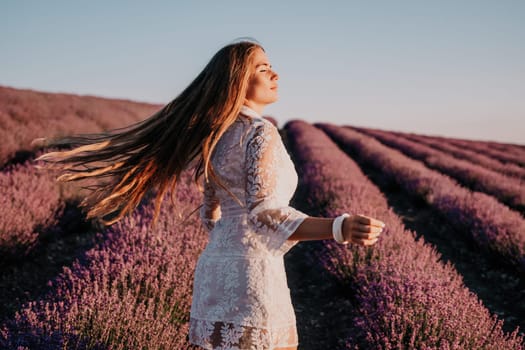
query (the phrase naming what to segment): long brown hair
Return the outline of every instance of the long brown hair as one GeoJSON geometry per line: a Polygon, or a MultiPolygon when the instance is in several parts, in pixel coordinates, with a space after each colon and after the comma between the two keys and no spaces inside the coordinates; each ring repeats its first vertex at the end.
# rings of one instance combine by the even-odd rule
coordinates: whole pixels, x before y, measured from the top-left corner
{"type": "Polygon", "coordinates": [[[149,189],[156,187],[154,224],[158,216],[164,195],[170,189],[172,201],[180,174],[191,165],[195,165],[194,180],[200,189],[198,181],[203,174],[207,182],[210,177],[231,194],[216,176],[210,161],[212,153],[220,137],[236,119],[245,99],[250,77],[254,72],[252,63],[255,50],[263,47],[253,39],[242,40],[225,46],[216,53],[202,71],[182,93],[149,118],[128,127],[101,133],[78,135],[45,142],[46,146],[73,146],[73,150],[50,152],[37,158],[62,171],[57,181],[74,181],[91,178],[112,180],[95,185],[80,205],[89,208],[87,218],[98,218],[107,226],[134,210],[149,189]],[[108,221],[102,218],[111,214],[112,218],[108,221]]]}

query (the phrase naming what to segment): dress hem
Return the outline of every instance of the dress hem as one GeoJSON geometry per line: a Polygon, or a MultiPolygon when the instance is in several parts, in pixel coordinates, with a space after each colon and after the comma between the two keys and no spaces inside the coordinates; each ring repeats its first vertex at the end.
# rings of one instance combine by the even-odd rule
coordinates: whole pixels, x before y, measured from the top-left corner
{"type": "MultiPolygon", "coordinates": [[[[229,321],[219,320],[209,320],[204,318],[190,317],[190,327],[188,335],[188,340],[190,344],[198,346],[206,350],[251,350],[255,349],[262,350],[273,350],[277,348],[281,348],[298,347],[299,344],[296,323],[291,323],[287,325],[276,327],[261,327],[239,324],[234,322],[235,327],[252,328],[258,329],[257,334],[261,334],[259,332],[264,330],[268,337],[260,338],[256,334],[256,338],[251,338],[252,335],[245,334],[249,338],[242,338],[245,340],[228,338],[224,344],[224,338],[220,341],[220,345],[215,343],[218,339],[213,340],[212,334],[214,328],[200,328],[203,326],[202,322],[211,324],[220,323],[229,323],[229,321]],[[288,335],[283,337],[285,331],[288,335]],[[293,333],[293,336],[288,336],[293,333]]],[[[241,336],[237,332],[236,336],[241,336]]]]}
{"type": "MultiPolygon", "coordinates": [[[[219,349],[224,350],[229,350],[222,347],[216,347],[215,349],[211,346],[206,345],[208,344],[201,343],[197,341],[189,341],[189,344],[198,346],[206,350],[215,350],[219,349]]],[[[288,347],[297,347],[300,345],[297,343],[293,344],[278,344],[266,350],[274,350],[275,348],[288,347]]],[[[231,349],[244,350],[237,347],[235,347],[231,349]]]]}
{"type": "Polygon", "coordinates": [[[277,329],[279,329],[289,327],[297,327],[297,323],[296,322],[292,322],[284,324],[280,324],[279,326],[272,327],[256,325],[251,324],[247,323],[238,322],[230,320],[224,319],[210,319],[202,317],[190,316],[190,319],[193,319],[197,321],[204,321],[216,323],[217,322],[224,322],[246,327],[252,327],[273,331],[277,329]]]}

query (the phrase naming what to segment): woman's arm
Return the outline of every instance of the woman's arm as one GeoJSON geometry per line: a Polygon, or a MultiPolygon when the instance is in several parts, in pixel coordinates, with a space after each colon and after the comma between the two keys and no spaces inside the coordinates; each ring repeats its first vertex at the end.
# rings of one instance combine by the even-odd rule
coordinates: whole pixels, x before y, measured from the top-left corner
{"type": "Polygon", "coordinates": [[[308,217],[302,222],[294,232],[288,239],[291,240],[303,241],[310,240],[316,240],[333,239],[332,232],[332,226],[334,219],[332,218],[312,217],[308,217]]]}
{"type": "MultiPolygon", "coordinates": [[[[352,243],[362,245],[371,245],[376,242],[384,227],[384,223],[378,220],[362,215],[352,215],[343,220],[342,231],[344,239],[352,243]]],[[[332,225],[335,218],[311,217],[307,217],[297,228],[294,232],[288,239],[300,241],[315,240],[333,239],[332,230],[332,225]]]]}

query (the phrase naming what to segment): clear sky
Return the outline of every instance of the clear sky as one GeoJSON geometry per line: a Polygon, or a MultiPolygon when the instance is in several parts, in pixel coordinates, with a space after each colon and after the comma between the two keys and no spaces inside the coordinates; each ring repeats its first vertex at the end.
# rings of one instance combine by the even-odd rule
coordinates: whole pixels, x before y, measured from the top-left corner
{"type": "Polygon", "coordinates": [[[322,121],[392,130],[525,144],[525,0],[464,1],[460,0],[412,1],[305,1],[178,1],[39,1],[5,0],[0,2],[0,85],[47,91],[94,95],[165,104],[175,97],[202,69],[216,51],[238,37],[253,37],[262,43],[272,64],[280,76],[280,100],[266,109],[265,114],[274,116],[281,126],[288,119],[303,119],[310,122],[322,121]]]}

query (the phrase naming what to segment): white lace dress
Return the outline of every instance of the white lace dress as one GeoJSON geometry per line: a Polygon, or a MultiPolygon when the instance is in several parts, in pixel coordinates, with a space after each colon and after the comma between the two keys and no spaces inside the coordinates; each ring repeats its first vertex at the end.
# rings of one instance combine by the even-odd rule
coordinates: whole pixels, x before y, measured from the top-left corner
{"type": "Polygon", "coordinates": [[[222,188],[213,183],[204,183],[204,202],[200,212],[202,222],[209,230],[209,242],[199,258],[196,266],[190,315],[189,341],[206,349],[271,349],[298,345],[296,321],[286,277],[283,255],[299,241],[286,240],[307,216],[289,205],[289,201],[295,191],[298,179],[297,174],[276,127],[244,105],[238,119],[222,136],[212,157],[212,163],[217,175],[231,192],[240,200],[240,204],[222,188]]]}

